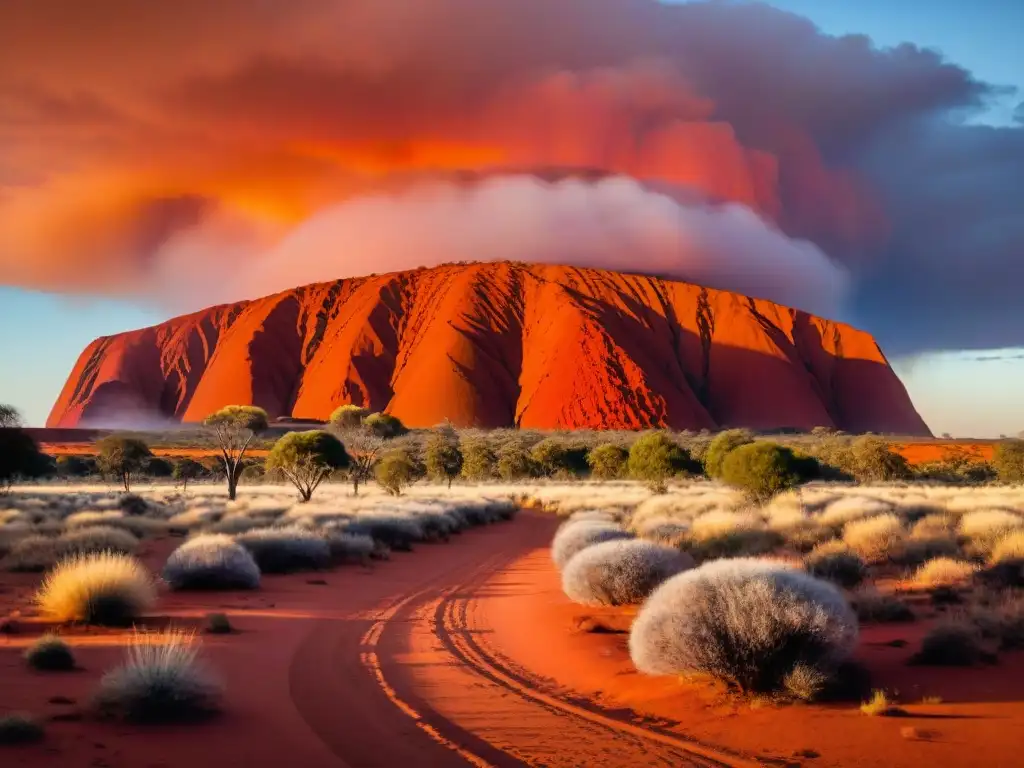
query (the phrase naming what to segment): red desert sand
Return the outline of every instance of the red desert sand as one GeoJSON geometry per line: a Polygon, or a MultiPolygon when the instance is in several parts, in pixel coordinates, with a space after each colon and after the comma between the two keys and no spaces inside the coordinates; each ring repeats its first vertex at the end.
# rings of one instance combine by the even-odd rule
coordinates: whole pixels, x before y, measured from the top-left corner
{"type": "MultiPolygon", "coordinates": [[[[906,661],[929,621],[865,630],[859,652],[879,687],[898,692],[905,717],[866,717],[855,704],[781,706],[738,699],[710,684],[640,676],[628,660],[625,634],[581,631],[580,624],[627,628],[632,611],[610,609],[597,613],[572,604],[563,596],[547,550],[557,520],[527,511],[514,522],[468,531],[453,546],[429,545],[368,569],[352,567],[317,575],[267,576],[260,592],[167,594],[149,625],[200,625],[206,612],[225,612],[239,632],[205,637],[202,653],[227,686],[224,714],[200,725],[148,728],[98,722],[87,713],[88,698],[102,672],[119,661],[127,634],[114,630],[66,632],[83,670],[70,673],[30,672],[20,653],[46,627],[26,614],[12,634],[0,635],[0,674],[3,680],[2,712],[28,710],[46,720],[47,737],[41,744],[3,749],[4,766],[247,766],[510,766],[763,765],[864,766],[1006,766],[1020,764],[1017,734],[1024,723],[1024,708],[1019,695],[1024,666],[1022,653],[1002,653],[999,666],[954,670],[906,666],[906,661]],[[887,645],[898,638],[909,642],[903,649],[887,645]],[[941,704],[914,703],[938,695],[941,704]]],[[[0,598],[4,612],[25,608],[39,576],[4,574],[0,598]]],[[[178,540],[147,542],[143,560],[156,570],[178,540]]]]}
{"type": "Polygon", "coordinates": [[[78,427],[132,416],[197,422],[227,404],[256,404],[273,418],[326,419],[337,405],[352,403],[394,414],[410,427],[427,427],[448,419],[455,425],[488,427],[636,429],[659,425],[677,429],[715,429],[723,425],[756,428],[835,426],[851,433],[874,432],[917,436],[930,434],[875,340],[866,332],[762,300],[653,277],[571,267],[495,263],[446,266],[310,285],[249,302],[216,307],[145,329],[97,339],[83,351],[47,421],[47,427],[78,427]]]}

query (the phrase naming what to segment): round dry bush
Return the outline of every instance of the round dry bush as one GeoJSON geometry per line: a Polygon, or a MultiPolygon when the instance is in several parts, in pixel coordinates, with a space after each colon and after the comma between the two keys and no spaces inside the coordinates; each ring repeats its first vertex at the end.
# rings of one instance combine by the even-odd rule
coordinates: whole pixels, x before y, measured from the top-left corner
{"type": "Polygon", "coordinates": [[[943,536],[921,537],[912,536],[904,541],[903,550],[896,559],[902,564],[911,566],[918,565],[938,557],[957,557],[960,553],[960,548],[958,542],[948,535],[943,536]]]}
{"type": "Polygon", "coordinates": [[[562,573],[563,592],[574,602],[586,605],[603,606],[631,605],[641,603],[654,589],[668,578],[694,566],[694,561],[690,556],[676,549],[647,541],[625,539],[608,541],[585,548],[569,560],[562,573]]]}
{"type": "Polygon", "coordinates": [[[989,563],[993,565],[1010,562],[1024,562],[1024,531],[1017,531],[1008,534],[999,539],[995,544],[989,557],[989,563]]]}
{"type": "Polygon", "coordinates": [[[742,558],[715,561],[668,579],[648,598],[632,626],[629,643],[631,656],[639,672],[655,675],[711,675],[747,692],[783,691],[787,679],[799,665],[817,671],[829,678],[856,646],[857,617],[837,588],[800,571],[766,560],[742,558]]]}
{"type": "MultiPolygon", "coordinates": [[[[388,548],[397,551],[411,551],[413,544],[423,540],[424,535],[422,527],[416,520],[404,515],[392,514],[360,514],[353,520],[343,525],[342,529],[348,533],[368,535],[388,548]]],[[[480,515],[485,514],[477,510],[480,515]]],[[[479,523],[470,522],[474,525],[479,523]]]]}
{"type": "Polygon", "coordinates": [[[894,514],[888,513],[846,523],[843,534],[843,541],[868,563],[883,563],[901,554],[906,534],[902,521],[894,514]]]}
{"type": "Polygon", "coordinates": [[[827,580],[847,589],[855,587],[863,581],[867,574],[867,568],[862,558],[845,543],[838,540],[832,540],[815,546],[804,560],[805,569],[815,577],[827,580]]]}
{"type": "Polygon", "coordinates": [[[994,509],[967,513],[960,519],[959,534],[969,540],[968,549],[971,554],[988,555],[992,550],[997,542],[1008,534],[1024,526],[1024,517],[1004,510],[994,509]]]}
{"type": "Polygon", "coordinates": [[[188,540],[171,553],[162,572],[163,579],[175,590],[206,590],[257,589],[260,584],[260,569],[249,551],[229,536],[221,534],[202,534],[188,540]]]}
{"type": "Polygon", "coordinates": [[[840,528],[851,521],[891,511],[891,505],[874,498],[855,496],[844,496],[830,502],[817,518],[820,525],[840,528]]]}
{"type": "Polygon", "coordinates": [[[152,607],[157,597],[151,577],[142,564],[132,556],[105,552],[84,555],[74,555],[60,562],[46,576],[35,600],[42,613],[59,621],[77,621],[94,624],[124,626],[152,607]]]}
{"type": "Polygon", "coordinates": [[[980,631],[974,626],[966,622],[948,621],[936,625],[924,636],[920,650],[912,656],[909,663],[932,666],[971,666],[987,658],[988,654],[984,648],[980,631]]]}
{"type": "Polygon", "coordinates": [[[331,553],[327,541],[318,533],[296,526],[280,528],[266,528],[247,532],[236,537],[236,541],[248,550],[263,573],[286,573],[299,571],[324,569],[330,565],[331,553]]]}
{"type": "Polygon", "coordinates": [[[95,705],[101,715],[134,723],[157,723],[195,720],[214,713],[219,709],[222,689],[210,672],[198,662],[194,635],[178,632],[158,635],[137,634],[129,648],[127,662],[103,675],[94,698],[95,705]]]}
{"type": "Polygon", "coordinates": [[[63,554],[83,554],[106,551],[124,554],[134,554],[138,547],[138,539],[126,530],[102,525],[93,525],[70,531],[61,536],[59,540],[59,545],[63,554]]]}
{"type": "Polygon", "coordinates": [[[364,534],[355,534],[342,531],[329,533],[326,538],[330,551],[331,557],[334,562],[350,562],[363,563],[370,559],[375,550],[376,544],[372,537],[364,534]]]}
{"type": "Polygon", "coordinates": [[[52,567],[60,558],[61,550],[57,538],[33,534],[19,539],[12,543],[7,554],[2,561],[3,570],[19,572],[42,572],[52,567]]]}
{"type": "Polygon", "coordinates": [[[596,509],[590,509],[588,510],[578,510],[569,515],[566,521],[577,522],[583,522],[587,521],[594,522],[602,522],[614,524],[618,523],[617,516],[613,513],[608,511],[596,509]]]}
{"type": "Polygon", "coordinates": [[[689,527],[686,523],[665,518],[656,518],[644,522],[642,526],[637,530],[637,534],[643,539],[673,547],[678,548],[687,542],[689,538],[689,527]]]}
{"type": "Polygon", "coordinates": [[[569,522],[562,525],[555,534],[551,547],[551,555],[554,563],[561,571],[575,554],[590,546],[603,542],[619,539],[631,539],[632,535],[618,525],[593,521],[569,522]]]}
{"type": "Polygon", "coordinates": [[[979,568],[972,563],[940,556],[925,563],[914,573],[912,580],[913,586],[921,588],[950,587],[961,585],[971,580],[979,568]]]}
{"type": "Polygon", "coordinates": [[[949,537],[955,534],[959,520],[957,516],[947,513],[935,513],[924,516],[915,522],[911,531],[912,538],[921,538],[926,539],[938,537],[949,537]]]}
{"type": "Polygon", "coordinates": [[[57,634],[49,633],[41,637],[26,650],[24,655],[28,664],[36,670],[45,671],[68,671],[75,668],[75,658],[69,646],[57,634]]]}

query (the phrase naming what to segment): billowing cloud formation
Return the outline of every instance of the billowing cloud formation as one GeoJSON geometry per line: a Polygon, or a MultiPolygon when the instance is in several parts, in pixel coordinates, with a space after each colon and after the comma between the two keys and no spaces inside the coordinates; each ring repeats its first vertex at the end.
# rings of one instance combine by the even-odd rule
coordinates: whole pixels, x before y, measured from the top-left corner
{"type": "Polygon", "coordinates": [[[1024,343],[1024,309],[1010,289],[1020,283],[1022,241],[1020,172],[1024,127],[984,128],[954,122],[997,92],[934,53],[907,45],[882,52],[862,37],[827,38],[804,19],[760,5],[705,3],[666,5],[649,0],[407,0],[265,3],[232,0],[142,4],[128,0],[39,0],[0,6],[0,147],[0,277],[6,282],[75,291],[148,292],[185,272],[194,283],[242,260],[273,289],[304,279],[456,258],[537,258],[668,272],[836,314],[821,286],[854,281],[850,316],[902,351],[950,346],[1024,343]],[[411,256],[412,239],[386,234],[404,229],[432,239],[411,256]],[[614,255],[615,243],[640,243],[632,254],[614,255]]]}

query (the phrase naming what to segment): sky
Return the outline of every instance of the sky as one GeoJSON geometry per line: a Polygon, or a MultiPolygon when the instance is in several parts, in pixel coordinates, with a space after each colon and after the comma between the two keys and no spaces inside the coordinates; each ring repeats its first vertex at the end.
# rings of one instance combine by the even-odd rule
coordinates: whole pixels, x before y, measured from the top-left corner
{"type": "Polygon", "coordinates": [[[1021,226],[1024,129],[1015,119],[1024,86],[1024,3],[938,0],[778,0],[770,6],[809,19],[819,32],[794,17],[749,6],[695,3],[667,11],[646,0],[425,0],[415,8],[396,0],[324,14],[325,3],[262,4],[186,2],[143,11],[122,0],[99,0],[86,11],[71,0],[41,0],[0,9],[0,399],[19,407],[30,424],[41,425],[81,350],[95,337],[146,325],[219,301],[250,297],[304,282],[452,259],[451,253],[516,258],[487,240],[488,233],[529,228],[528,239],[505,238],[511,250],[621,269],[640,262],[669,275],[764,296],[852,323],[876,334],[932,432],[989,438],[1024,430],[1024,301],[1024,231],[1021,226]],[[596,168],[614,178],[592,183],[548,179],[549,168],[596,168]],[[467,187],[444,176],[468,171],[483,179],[467,187]],[[568,220],[575,229],[571,245],[559,238],[568,220]],[[535,210],[560,212],[560,216],[521,218],[535,210]],[[614,220],[616,240],[599,241],[614,220]],[[188,71],[178,54],[188,44],[188,71]]]}

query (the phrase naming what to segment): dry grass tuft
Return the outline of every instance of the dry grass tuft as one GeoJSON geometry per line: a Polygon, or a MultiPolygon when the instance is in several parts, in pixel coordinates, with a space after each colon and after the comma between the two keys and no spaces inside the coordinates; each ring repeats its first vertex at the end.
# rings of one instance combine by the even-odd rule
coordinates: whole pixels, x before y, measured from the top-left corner
{"type": "Polygon", "coordinates": [[[129,624],[155,603],[156,595],[152,579],[142,564],[133,557],[114,553],[95,553],[86,555],[75,555],[60,562],[45,578],[35,600],[42,613],[57,620],[120,626],[129,624]]]}
{"type": "Polygon", "coordinates": [[[897,716],[906,714],[905,710],[898,707],[889,699],[884,691],[880,690],[875,690],[872,694],[871,699],[861,704],[860,711],[869,716],[897,716]]]}
{"type": "Polygon", "coordinates": [[[135,634],[125,664],[106,673],[101,680],[94,701],[101,716],[137,723],[157,723],[195,720],[219,712],[222,687],[197,659],[198,644],[193,634],[177,631],[164,634],[135,634]]]}
{"type": "Polygon", "coordinates": [[[76,665],[74,656],[69,646],[58,635],[50,633],[42,636],[25,651],[25,659],[32,668],[42,671],[68,671],[74,669],[76,665]]]}
{"type": "Polygon", "coordinates": [[[846,523],[843,534],[843,541],[867,562],[872,564],[885,562],[898,556],[903,549],[906,532],[899,517],[892,513],[888,513],[846,523]]]}
{"type": "Polygon", "coordinates": [[[940,556],[925,563],[912,575],[911,583],[914,587],[925,589],[941,587],[953,587],[962,585],[970,581],[978,570],[977,566],[969,562],[940,556]]]}

